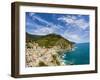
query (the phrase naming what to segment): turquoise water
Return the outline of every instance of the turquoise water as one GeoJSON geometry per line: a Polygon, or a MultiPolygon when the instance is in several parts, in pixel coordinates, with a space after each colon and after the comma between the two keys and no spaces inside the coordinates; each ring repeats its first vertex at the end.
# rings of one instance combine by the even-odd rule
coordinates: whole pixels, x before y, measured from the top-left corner
{"type": "Polygon", "coordinates": [[[66,64],[80,65],[85,64],[89,64],[89,43],[81,43],[79,44],[75,44],[75,47],[72,51],[64,53],[63,58],[66,64]]]}

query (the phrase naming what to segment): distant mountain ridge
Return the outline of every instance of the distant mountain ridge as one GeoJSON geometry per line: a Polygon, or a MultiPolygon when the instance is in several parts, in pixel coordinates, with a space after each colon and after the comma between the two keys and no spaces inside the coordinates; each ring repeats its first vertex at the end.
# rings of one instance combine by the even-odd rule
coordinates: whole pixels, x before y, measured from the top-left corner
{"type": "Polygon", "coordinates": [[[50,34],[41,36],[39,35],[34,35],[27,33],[26,34],[26,42],[28,43],[29,42],[33,42],[38,43],[38,45],[43,47],[44,46],[48,48],[49,47],[58,46],[63,49],[71,49],[73,46],[74,42],[72,42],[59,35],[55,34],[50,34]]]}

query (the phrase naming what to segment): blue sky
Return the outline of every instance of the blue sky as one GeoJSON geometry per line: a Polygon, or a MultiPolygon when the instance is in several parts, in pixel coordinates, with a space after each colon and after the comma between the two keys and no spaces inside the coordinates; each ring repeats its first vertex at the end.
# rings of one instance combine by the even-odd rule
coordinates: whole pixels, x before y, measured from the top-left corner
{"type": "Polygon", "coordinates": [[[58,34],[71,41],[78,43],[84,43],[89,42],[89,15],[73,14],[62,14],[46,13],[40,13],[26,12],[26,32],[27,32],[31,34],[38,35],[45,35],[53,33],[58,34]]]}

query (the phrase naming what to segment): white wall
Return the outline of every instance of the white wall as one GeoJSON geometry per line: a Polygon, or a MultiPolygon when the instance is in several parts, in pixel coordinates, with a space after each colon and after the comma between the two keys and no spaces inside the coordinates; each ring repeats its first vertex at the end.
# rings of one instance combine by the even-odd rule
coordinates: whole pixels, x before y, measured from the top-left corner
{"type": "MultiPolygon", "coordinates": [[[[14,0],[0,0],[0,80],[16,80],[10,76],[11,72],[10,74],[11,61],[10,63],[11,55],[11,47],[10,49],[11,45],[11,2],[16,1],[14,0]]],[[[17,79],[20,80],[34,80],[32,79],[37,80],[100,80],[100,69],[99,69],[99,73],[95,74],[87,74],[73,75],[57,76],[46,77],[32,78],[27,78],[17,79]]],[[[49,3],[64,4],[82,5],[94,6],[98,6],[99,10],[100,10],[100,0],[15,0],[18,1],[27,1],[34,2],[49,3]]],[[[98,25],[98,34],[100,34],[99,27],[100,23],[98,25]]],[[[100,54],[98,54],[98,56],[99,60],[97,61],[100,61],[100,54]]],[[[98,20],[99,18],[98,23],[100,20],[100,16],[98,16],[98,20]]],[[[100,41],[100,37],[99,36],[98,41],[100,41]]],[[[100,62],[98,66],[99,67],[100,67],[100,62]]],[[[100,52],[100,51],[99,49],[98,53],[100,52]]],[[[98,14],[100,14],[100,11],[99,12],[98,14]]],[[[100,43],[100,42],[98,43],[99,45],[100,43]]]]}

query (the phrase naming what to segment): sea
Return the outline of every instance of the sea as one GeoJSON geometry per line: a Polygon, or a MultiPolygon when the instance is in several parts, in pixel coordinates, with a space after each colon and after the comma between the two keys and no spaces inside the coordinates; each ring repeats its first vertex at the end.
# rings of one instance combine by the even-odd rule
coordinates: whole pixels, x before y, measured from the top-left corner
{"type": "Polygon", "coordinates": [[[80,65],[89,64],[90,62],[90,56],[89,43],[77,43],[79,44],[75,44],[73,49],[71,50],[73,51],[65,52],[63,55],[63,59],[65,63],[65,64],[74,65],[80,65]]]}

